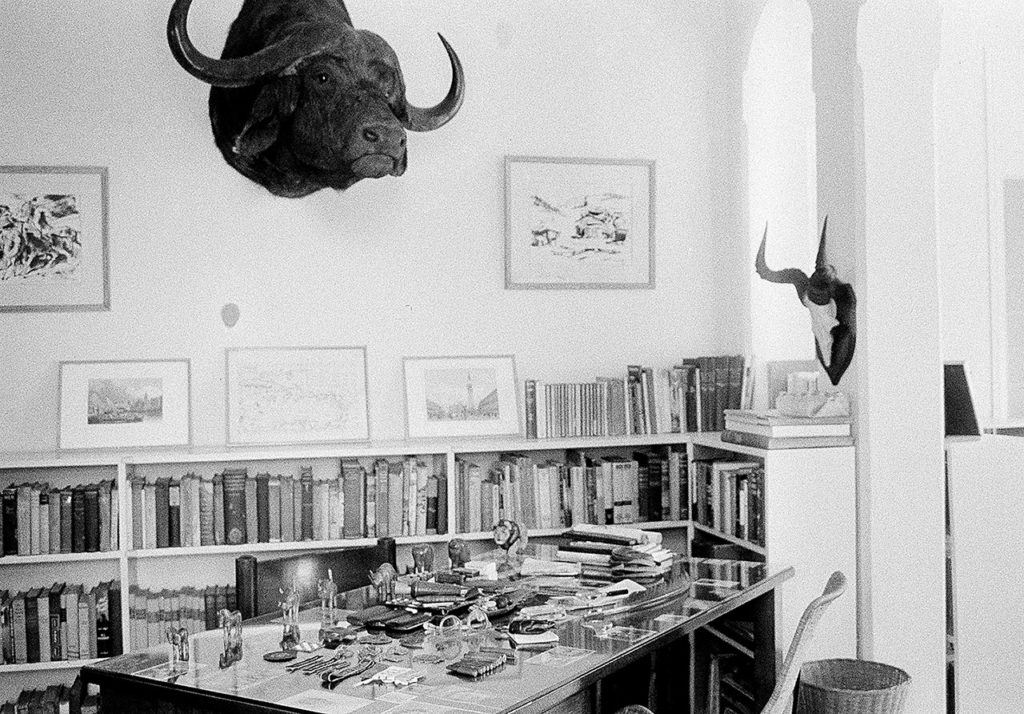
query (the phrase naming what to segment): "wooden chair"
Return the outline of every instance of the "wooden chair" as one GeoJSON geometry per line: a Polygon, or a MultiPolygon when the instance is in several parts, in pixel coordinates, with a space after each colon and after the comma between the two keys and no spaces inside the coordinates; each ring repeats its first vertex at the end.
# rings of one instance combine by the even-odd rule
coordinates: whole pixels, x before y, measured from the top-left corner
{"type": "Polygon", "coordinates": [[[761,714],[780,714],[792,712],[792,703],[791,699],[800,671],[800,666],[812,635],[827,606],[844,592],[847,582],[843,572],[835,571],[830,577],[821,596],[814,599],[806,608],[798,624],[771,696],[761,714]]]}

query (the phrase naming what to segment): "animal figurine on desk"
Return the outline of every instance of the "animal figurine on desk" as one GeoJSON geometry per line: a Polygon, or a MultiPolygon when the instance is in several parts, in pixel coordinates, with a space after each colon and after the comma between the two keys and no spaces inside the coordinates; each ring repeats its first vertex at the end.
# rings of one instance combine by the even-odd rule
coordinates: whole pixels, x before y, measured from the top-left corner
{"type": "Polygon", "coordinates": [[[434,565],[434,551],[432,546],[426,543],[422,543],[412,547],[411,552],[413,560],[413,572],[417,574],[433,573],[434,565]]]}
{"type": "Polygon", "coordinates": [[[765,257],[767,233],[767,224],[755,261],[755,268],[758,275],[768,282],[793,284],[800,302],[809,310],[816,349],[816,355],[833,385],[838,385],[842,376],[852,361],[856,342],[856,298],[852,285],[839,280],[834,267],[829,263],[826,248],[827,216],[823,223],[814,271],[809,278],[800,268],[776,270],[768,268],[765,257]]]}
{"type": "Polygon", "coordinates": [[[167,36],[172,55],[186,71],[211,86],[209,112],[216,145],[230,166],[276,195],[295,199],[325,188],[346,189],[362,179],[403,175],[407,165],[406,131],[423,132],[439,129],[454,117],[462,105],[465,88],[464,70],[456,53],[444,37],[439,35],[451,65],[452,79],[446,96],[434,107],[420,108],[407,101],[403,76],[396,53],[383,38],[367,30],[355,29],[343,0],[245,0],[230,28],[220,60],[204,55],[194,46],[186,30],[191,0],[175,0],[168,17],[167,36]]]}
{"type": "Polygon", "coordinates": [[[177,628],[168,626],[165,632],[166,639],[171,647],[171,666],[176,667],[181,663],[187,663],[190,657],[189,638],[189,633],[188,629],[183,627],[177,628]]]}
{"type": "Polygon", "coordinates": [[[375,570],[369,572],[370,583],[376,588],[378,601],[384,602],[394,597],[395,586],[398,576],[396,569],[390,563],[384,562],[375,570]]]}
{"type": "Polygon", "coordinates": [[[242,616],[239,610],[232,611],[225,608],[219,611],[218,615],[223,634],[223,650],[219,659],[219,665],[222,670],[237,662],[241,661],[243,652],[242,647],[242,616]]]}
{"type": "Polygon", "coordinates": [[[471,559],[469,547],[465,541],[459,538],[454,538],[448,542],[448,553],[452,569],[465,567],[466,563],[471,559]]]}

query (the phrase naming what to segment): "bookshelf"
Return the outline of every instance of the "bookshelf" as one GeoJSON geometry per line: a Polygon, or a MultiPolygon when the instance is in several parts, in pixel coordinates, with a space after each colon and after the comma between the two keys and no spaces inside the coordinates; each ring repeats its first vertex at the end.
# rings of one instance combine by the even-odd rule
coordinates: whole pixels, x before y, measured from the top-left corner
{"type": "MultiPolygon", "coordinates": [[[[751,561],[768,559],[796,567],[796,576],[776,600],[777,646],[785,648],[802,610],[834,569],[854,573],[853,447],[772,451],[723,443],[714,432],[533,439],[493,437],[245,448],[162,448],[97,452],[0,455],[0,485],[47,477],[60,484],[95,480],[99,471],[115,479],[119,512],[117,549],[101,553],[59,553],[0,557],[0,575],[6,587],[22,588],[34,580],[54,580],[55,566],[61,566],[58,579],[77,582],[118,579],[125,594],[133,586],[150,589],[234,582],[234,558],[241,553],[285,553],[372,545],[377,538],[367,536],[313,540],[139,548],[135,540],[140,514],[133,509],[131,479],[175,478],[191,472],[203,477],[229,468],[244,467],[250,475],[295,471],[311,463],[321,478],[338,477],[343,460],[356,460],[368,470],[378,458],[398,462],[410,457],[425,459],[446,484],[444,533],[397,534],[399,566],[411,562],[408,548],[417,543],[446,544],[456,532],[458,462],[467,458],[489,464],[505,454],[521,454],[531,461],[564,461],[582,454],[599,459],[609,456],[630,457],[635,450],[678,455],[686,469],[687,483],[682,497],[692,506],[692,465],[695,460],[716,458],[758,462],[764,468],[765,547],[724,533],[684,516],[629,524],[666,533],[666,541],[689,555],[700,542],[727,543],[743,549],[751,561]]],[[[854,656],[853,597],[848,597],[822,627],[811,656],[854,656]]],[[[68,662],[0,666],[0,701],[23,688],[20,679],[42,673],[59,680],[62,672],[72,673],[87,659],[68,662]]],[[[492,533],[484,527],[458,536],[485,550],[492,533]]],[[[530,539],[558,537],[564,529],[556,524],[529,529],[530,539]]],[[[130,623],[130,597],[121,597],[121,622],[130,623]]],[[[130,652],[131,627],[122,627],[121,647],[130,652]]],[[[436,561],[445,563],[446,553],[438,546],[436,561]]],[[[726,648],[729,641],[715,637],[726,648]]]]}

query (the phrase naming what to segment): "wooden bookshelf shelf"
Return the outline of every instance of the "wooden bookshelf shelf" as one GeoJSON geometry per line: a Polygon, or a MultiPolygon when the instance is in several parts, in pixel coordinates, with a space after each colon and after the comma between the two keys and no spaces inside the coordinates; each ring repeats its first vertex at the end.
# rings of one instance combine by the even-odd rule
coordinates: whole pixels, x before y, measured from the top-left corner
{"type": "Polygon", "coordinates": [[[754,659],[754,653],[752,649],[747,646],[742,644],[733,638],[711,625],[706,625],[703,629],[709,634],[713,636],[717,639],[725,643],[750,659],[754,659]]]}
{"type": "Polygon", "coordinates": [[[694,521],[693,526],[698,531],[740,546],[752,552],[762,555],[767,555],[767,549],[749,541],[728,535],[722,532],[694,521]]]}
{"type": "Polygon", "coordinates": [[[108,561],[120,559],[122,551],[106,551],[104,552],[67,553],[56,553],[22,556],[10,556],[0,557],[0,567],[7,566],[43,564],[90,561],[108,561]]]}
{"type": "Polygon", "coordinates": [[[77,669],[83,666],[101,662],[104,658],[99,658],[95,659],[67,660],[48,662],[0,665],[0,674],[9,673],[18,673],[42,671],[77,669]]]}
{"type": "MultiPolygon", "coordinates": [[[[165,558],[170,557],[184,557],[198,555],[211,555],[292,551],[327,550],[371,546],[377,543],[377,538],[352,538],[350,539],[315,541],[294,541],[266,543],[246,543],[235,545],[213,545],[189,547],[174,547],[138,550],[129,550],[126,556],[130,559],[165,558]]],[[[410,537],[412,543],[421,541],[423,537],[410,537]]]]}

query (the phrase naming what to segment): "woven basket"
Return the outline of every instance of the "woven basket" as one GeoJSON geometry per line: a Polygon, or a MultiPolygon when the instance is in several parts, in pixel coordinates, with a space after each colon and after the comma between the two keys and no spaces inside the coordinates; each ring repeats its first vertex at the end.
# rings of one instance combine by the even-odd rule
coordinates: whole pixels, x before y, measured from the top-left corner
{"type": "Polygon", "coordinates": [[[853,659],[826,659],[806,662],[801,669],[798,688],[796,714],[897,714],[902,711],[911,679],[906,672],[898,668],[878,662],[853,659]]]}

